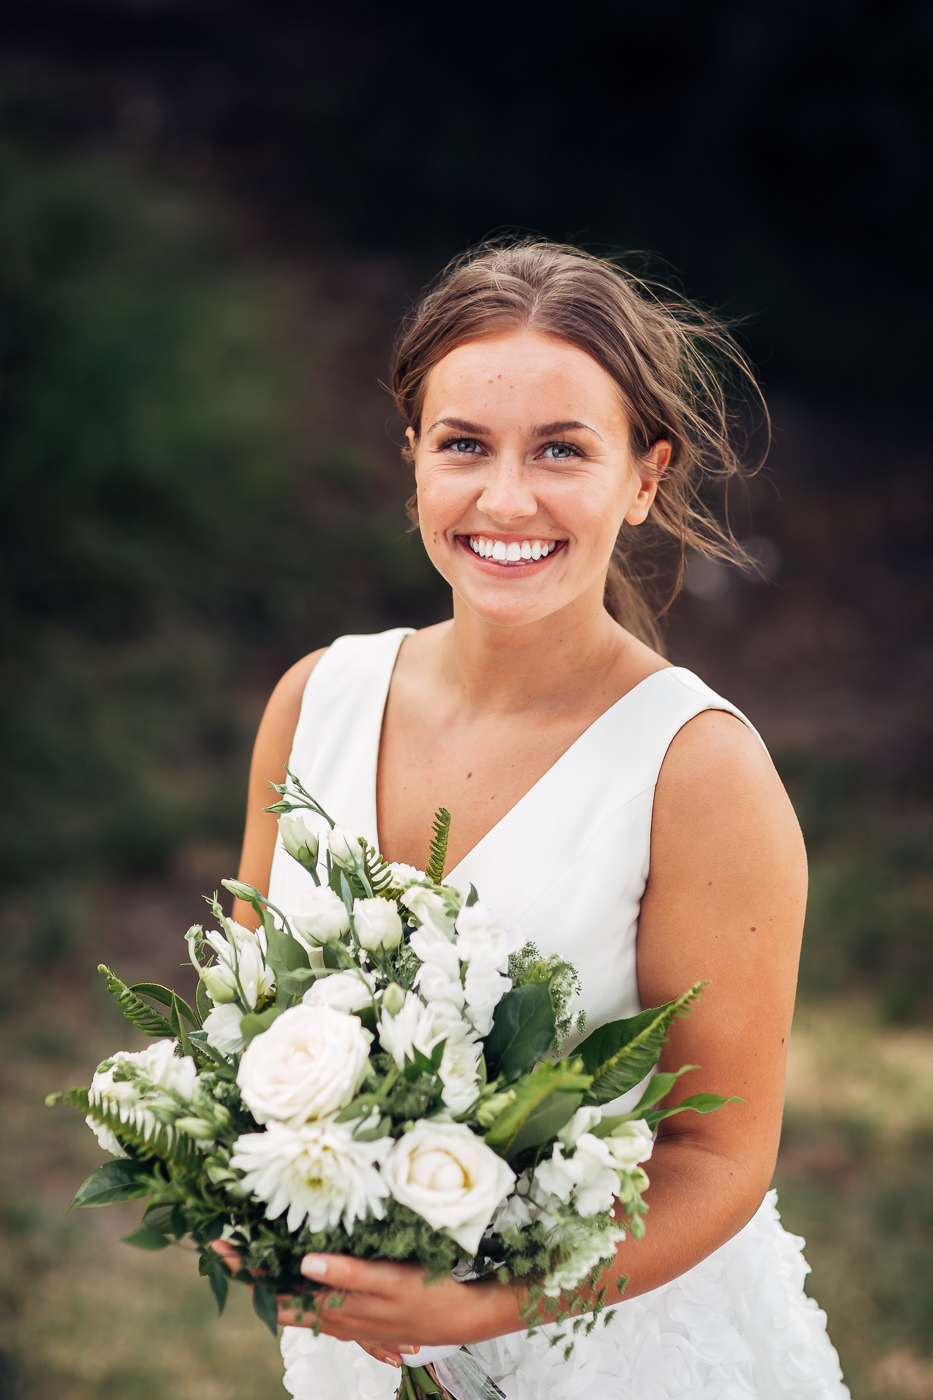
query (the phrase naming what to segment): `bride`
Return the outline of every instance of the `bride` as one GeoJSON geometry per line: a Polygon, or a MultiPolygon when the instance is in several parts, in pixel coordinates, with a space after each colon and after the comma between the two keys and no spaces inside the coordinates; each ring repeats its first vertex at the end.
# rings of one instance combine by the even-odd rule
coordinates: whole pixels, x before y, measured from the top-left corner
{"type": "Polygon", "coordinates": [[[453,265],[410,315],[397,344],[393,381],[417,488],[410,504],[432,563],[452,588],[452,618],[424,630],[345,638],[294,665],[273,692],[255,743],[241,876],[288,909],[310,876],[277,853],[275,820],[263,811],[286,762],[330,812],[393,860],[424,868],[434,811],[442,804],[453,812],[447,875],[517,922],[544,954],[559,950],[578,967],[589,1026],[673,999],[700,978],[708,984],[696,1011],[672,1030],[661,1068],[694,1065],[675,1095],[709,1091],[741,1098],[712,1116],[680,1115],[661,1126],[651,1163],[647,1236],[621,1242],[609,1277],[625,1289],[610,1325],[578,1340],[568,1361],[544,1331],[526,1339],[517,1284],[447,1280],[426,1287],[420,1266],[309,1255],[302,1270],[335,1293],[316,1338],[287,1299],[280,1300],[287,1387],[296,1397],[394,1396],[401,1360],[433,1345],[465,1345],[509,1399],[704,1397],[846,1397],[823,1315],[803,1292],[802,1241],[783,1232],[769,1185],[776,1157],[806,884],[804,847],[791,806],[760,740],[745,718],[692,674],[666,662],[631,560],[635,531],[654,528],[685,548],[736,558],[739,546],[698,503],[703,480],[739,470],[721,390],[722,367],[752,379],[724,330],[687,303],[660,297],[614,264],[577,250],[536,240],[484,247],[453,265]]]}

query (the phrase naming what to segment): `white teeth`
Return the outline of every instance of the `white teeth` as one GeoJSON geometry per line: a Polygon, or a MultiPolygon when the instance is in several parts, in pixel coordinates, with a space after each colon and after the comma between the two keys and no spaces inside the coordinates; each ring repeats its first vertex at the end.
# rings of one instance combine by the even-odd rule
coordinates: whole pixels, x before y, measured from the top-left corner
{"type": "Polygon", "coordinates": [[[480,557],[494,560],[501,563],[514,564],[529,560],[536,561],[545,557],[556,549],[557,541],[531,540],[506,542],[481,536],[470,536],[469,541],[471,549],[480,557]]]}

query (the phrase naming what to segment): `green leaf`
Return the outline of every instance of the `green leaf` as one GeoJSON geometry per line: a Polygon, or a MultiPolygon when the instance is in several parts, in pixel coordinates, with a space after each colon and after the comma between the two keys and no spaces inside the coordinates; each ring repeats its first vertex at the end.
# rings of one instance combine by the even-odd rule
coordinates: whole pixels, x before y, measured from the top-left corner
{"type": "Polygon", "coordinates": [[[548,984],[543,981],[512,989],[503,996],[495,1010],[492,1028],[484,1043],[484,1053],[489,1079],[502,1077],[508,1081],[530,1071],[536,1063],[551,1047],[555,1032],[555,1020],[548,984]]]}
{"type": "Polygon", "coordinates": [[[428,878],[438,884],[442,882],[447,853],[451,815],[446,808],[440,807],[435,814],[433,824],[433,835],[431,840],[429,857],[424,871],[428,878]]]}
{"type": "Polygon", "coordinates": [[[218,1308],[218,1314],[222,1314],[226,1303],[229,1289],[228,1275],[217,1259],[207,1262],[206,1271],[210,1286],[218,1308]]]}
{"type": "Polygon", "coordinates": [[[171,997],[171,1024],[173,1032],[179,1042],[182,1054],[191,1058],[195,1058],[195,1051],[186,1029],[182,1020],[182,1011],[179,999],[172,992],[171,997]]]}
{"type": "Polygon", "coordinates": [[[102,1164],[80,1186],[69,1209],[104,1206],[139,1198],[148,1194],[150,1188],[141,1182],[139,1168],[132,1160],[120,1159],[102,1164]]]}
{"type": "Polygon", "coordinates": [[[511,1162],[527,1150],[545,1144],[564,1126],[579,1106],[590,1083],[590,1077],[583,1072],[581,1062],[575,1061],[545,1062],[511,1086],[514,1097],[490,1127],[484,1139],[488,1146],[511,1162]]]}
{"type": "Polygon", "coordinates": [[[142,1226],[130,1234],[121,1238],[122,1242],[126,1243],[136,1248],[150,1252],[156,1252],[168,1247],[169,1241],[164,1234],[155,1229],[142,1226]]]}
{"type": "Polygon", "coordinates": [[[267,951],[266,960],[276,973],[310,969],[308,951],[289,933],[273,924],[267,931],[267,951]]]}
{"type": "Polygon", "coordinates": [[[687,1013],[703,987],[699,982],[680,997],[659,1008],[648,1009],[633,1017],[610,1022],[599,1027],[578,1046],[575,1053],[581,1057],[585,1068],[594,1078],[585,1102],[596,1105],[608,1102],[639,1084],[656,1064],[666,1039],[666,1033],[671,1023],[676,1017],[687,1013]]]}
{"type": "Polygon", "coordinates": [[[702,1093],[686,1097],[680,1104],[664,1109],[648,1109],[641,1115],[652,1129],[664,1119],[686,1110],[706,1114],[714,1111],[728,1103],[744,1103],[743,1099],[734,1096],[726,1097],[708,1093],[702,1093]]]}
{"type": "Polygon", "coordinates": [[[201,1021],[184,998],[171,990],[154,983],[139,983],[130,985],[129,990],[137,995],[146,997],[170,1008],[174,997],[180,1010],[194,1028],[199,1028],[201,1021]]]}
{"type": "Polygon", "coordinates": [[[278,972],[276,978],[276,1002],[285,1007],[294,1004],[301,998],[308,985],[315,980],[315,973],[309,967],[286,971],[278,972]]]}
{"type": "Polygon", "coordinates": [[[143,1216],[143,1225],[164,1235],[172,1235],[180,1239],[187,1231],[187,1223],[182,1209],[178,1203],[156,1201],[145,1209],[143,1216]]]}
{"type": "Polygon", "coordinates": [[[196,990],[195,1004],[202,1024],[213,1008],[213,1005],[208,996],[206,990],[203,980],[199,978],[196,990]]]}
{"type": "Polygon", "coordinates": [[[249,1013],[241,1019],[241,1032],[246,1046],[258,1035],[267,1030],[283,1011],[284,1007],[273,1004],[260,1013],[249,1013]]]}
{"type": "Polygon", "coordinates": [[[171,1024],[139,997],[104,964],[100,964],[97,969],[105,978],[108,990],[115,999],[125,1017],[148,1035],[155,1037],[173,1037],[171,1024]]]}
{"type": "Polygon", "coordinates": [[[259,1281],[255,1281],[253,1285],[252,1296],[254,1310],[263,1323],[268,1327],[274,1337],[277,1336],[277,1321],[278,1307],[275,1292],[259,1281]]]}

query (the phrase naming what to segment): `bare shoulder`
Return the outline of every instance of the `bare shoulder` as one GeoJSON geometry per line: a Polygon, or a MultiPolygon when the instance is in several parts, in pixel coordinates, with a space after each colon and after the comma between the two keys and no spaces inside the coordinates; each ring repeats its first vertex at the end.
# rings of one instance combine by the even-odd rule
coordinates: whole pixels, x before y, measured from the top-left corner
{"type": "Polygon", "coordinates": [[[805,909],[807,881],[805,848],[796,815],[771,759],[752,731],[729,712],[707,710],[685,724],[669,747],[657,784],[652,821],[650,871],[639,930],[639,974],[654,994],[687,974],[695,980],[718,975],[720,988],[756,977],[776,978],[778,964],[791,997],[805,909]]]}

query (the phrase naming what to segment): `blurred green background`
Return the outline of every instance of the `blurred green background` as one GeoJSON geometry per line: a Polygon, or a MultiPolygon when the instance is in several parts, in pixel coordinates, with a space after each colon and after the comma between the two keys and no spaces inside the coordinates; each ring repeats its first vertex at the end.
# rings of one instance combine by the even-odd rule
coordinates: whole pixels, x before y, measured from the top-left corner
{"type": "Polygon", "coordinates": [[[217,1322],[188,1258],[144,1256],[119,1244],[135,1213],[63,1213],[98,1150],[78,1118],[43,1108],[46,1091],[87,1080],[97,1060],[129,1040],[93,971],[105,959],[125,978],[182,981],[180,935],[236,861],[251,737],[272,683],[290,662],[342,632],[438,619],[446,602],[405,522],[400,425],[381,386],[396,318],[446,258],[488,232],[510,226],[609,250],[650,249],[686,291],[738,317],[775,414],[772,465],[734,508],[770,581],[695,563],[669,625],[669,651],[745,708],[764,732],[797,805],[812,858],[812,890],[778,1183],[787,1226],[807,1236],[813,1279],[857,1400],[933,1398],[933,1026],[930,566],[931,482],[920,395],[932,296],[925,216],[930,180],[925,86],[932,25],[927,7],[830,3],[598,5],[555,26],[523,4],[501,13],[360,7],[342,17],[286,5],[164,0],[13,0],[0,33],[0,624],[4,661],[0,747],[7,784],[0,818],[7,967],[2,983],[0,1400],[143,1400],[282,1396],[274,1347],[238,1297],[236,1317],[217,1322]]]}

